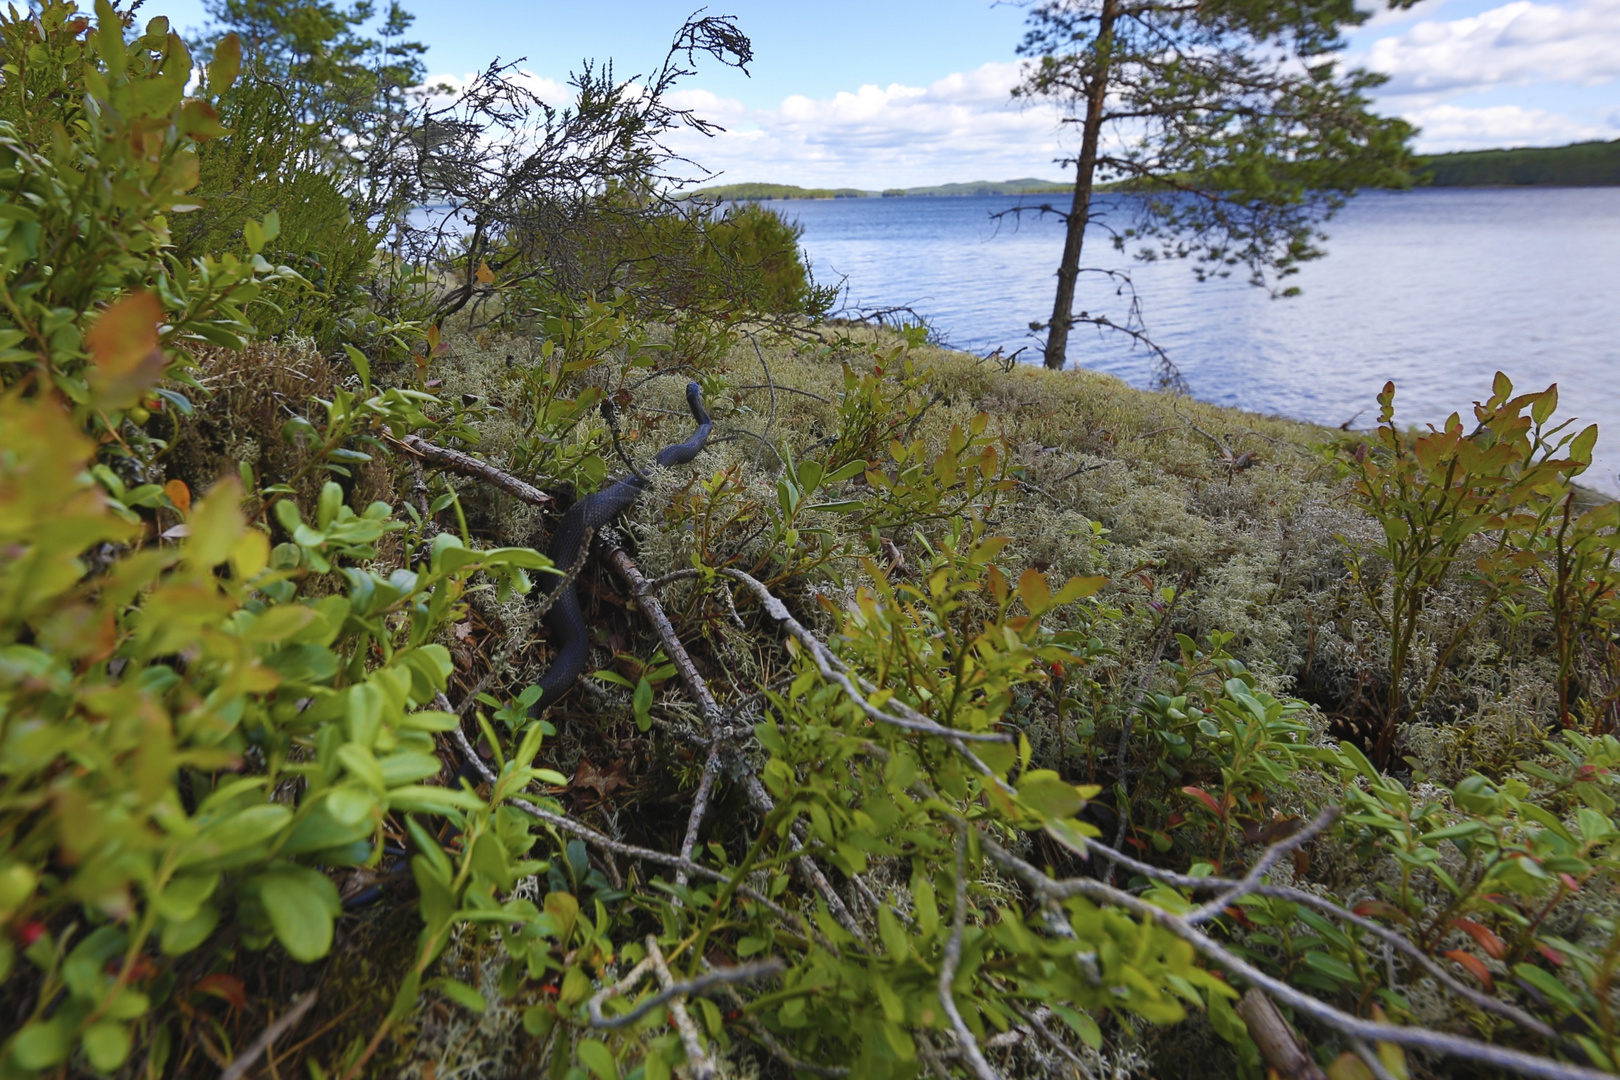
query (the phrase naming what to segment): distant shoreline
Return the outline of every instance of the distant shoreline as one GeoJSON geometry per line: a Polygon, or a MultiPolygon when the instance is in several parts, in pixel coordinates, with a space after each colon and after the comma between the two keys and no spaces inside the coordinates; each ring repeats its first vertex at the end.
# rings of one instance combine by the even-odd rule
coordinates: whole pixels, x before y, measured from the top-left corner
{"type": "Polygon", "coordinates": [[[1030,178],[1022,178],[1006,181],[977,181],[900,189],[870,190],[851,188],[806,188],[795,185],[755,182],[712,186],[681,194],[682,199],[694,198],[729,201],[824,200],[848,198],[944,197],[1068,194],[1073,190],[1073,184],[1030,178]]]}
{"type": "MultiPolygon", "coordinates": [[[[1561,147],[1496,149],[1419,157],[1419,186],[1444,188],[1569,187],[1620,186],[1620,140],[1576,143],[1561,147]]],[[[794,185],[757,182],[717,185],[682,194],[679,198],[730,201],[826,200],[848,198],[921,198],[989,196],[1064,195],[1072,193],[1073,184],[1029,178],[1000,181],[977,181],[900,189],[872,190],[853,188],[806,188],[794,185]]]]}

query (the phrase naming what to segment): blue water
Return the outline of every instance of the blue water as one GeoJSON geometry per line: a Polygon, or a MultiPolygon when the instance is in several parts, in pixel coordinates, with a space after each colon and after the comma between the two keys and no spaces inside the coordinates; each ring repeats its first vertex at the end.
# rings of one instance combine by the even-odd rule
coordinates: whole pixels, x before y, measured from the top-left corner
{"type": "MultiPolygon", "coordinates": [[[[1605,433],[1587,483],[1620,492],[1620,188],[1595,189],[1445,189],[1363,194],[1326,226],[1328,255],[1290,279],[1304,295],[1279,301],[1235,278],[1198,284],[1185,263],[1132,264],[1094,230],[1087,235],[1085,263],[1131,270],[1147,328],[1180,368],[1197,398],[1335,425],[1369,426],[1376,418],[1375,396],[1386,380],[1396,381],[1399,419],[1433,423],[1489,394],[1492,373],[1503,369],[1521,390],[1560,384],[1561,414],[1598,422],[1605,433]]],[[[850,304],[913,306],[953,345],[982,352],[1030,346],[1024,358],[1040,357],[1027,323],[1049,319],[1063,229],[1054,218],[993,223],[990,214],[1019,202],[1009,197],[795,201],[770,204],[804,226],[802,242],[820,281],[846,280],[850,304]]],[[[1070,343],[1069,360],[1146,386],[1154,371],[1148,356],[1123,338],[1078,327],[1070,343]]],[[[1083,277],[1076,308],[1123,319],[1125,300],[1083,277]]]]}

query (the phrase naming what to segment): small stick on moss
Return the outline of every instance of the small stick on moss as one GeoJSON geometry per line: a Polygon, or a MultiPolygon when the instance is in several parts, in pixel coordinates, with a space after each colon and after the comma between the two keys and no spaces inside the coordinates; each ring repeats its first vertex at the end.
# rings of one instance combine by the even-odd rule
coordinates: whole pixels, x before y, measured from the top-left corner
{"type": "MultiPolygon", "coordinates": [[[[720,770],[721,758],[720,754],[721,742],[718,738],[711,740],[700,782],[689,814],[687,826],[683,839],[680,854],[683,859],[691,860],[697,838],[707,807],[714,781],[720,770]]],[[[676,884],[682,886],[686,885],[687,877],[684,869],[677,872],[676,884]]]]}
{"type": "Polygon", "coordinates": [[[828,399],[812,392],[789,386],[773,386],[769,384],[736,384],[731,387],[735,390],[753,390],[766,389],[779,390],[783,392],[797,394],[808,397],[830,406],[835,404],[828,399]]]}
{"type": "Polygon", "coordinates": [[[1049,1009],[1044,1007],[1034,1010],[1027,1010],[1019,1006],[1016,1002],[1009,999],[1006,1003],[1045,1043],[1069,1061],[1084,1080],[1096,1080],[1095,1076],[1076,1052],[1046,1026],[1044,1020],[1052,1015],[1049,1009]]]}
{"type": "MultiPolygon", "coordinates": [[[[764,373],[769,394],[769,410],[764,431],[765,437],[760,442],[768,444],[768,439],[775,421],[777,409],[775,380],[758,342],[757,338],[754,334],[744,331],[748,337],[764,373]]],[[[757,470],[759,466],[757,451],[753,466],[757,470]]]]}
{"type": "MultiPolygon", "coordinates": [[[[869,937],[811,856],[801,854],[796,861],[800,873],[812,887],[821,894],[834,918],[859,941],[867,944],[869,937]]],[[[757,810],[767,815],[775,809],[775,803],[758,778],[751,770],[743,773],[744,790],[757,810]]],[[[796,829],[788,834],[789,845],[796,851],[803,851],[802,824],[795,822],[796,829]]]]}
{"type": "Polygon", "coordinates": [[[1012,736],[1000,732],[984,733],[967,732],[943,726],[906,705],[897,698],[888,703],[893,713],[872,705],[855,687],[847,675],[843,663],[793,617],[785,605],[759,581],[743,571],[722,568],[721,573],[742,583],[755,593],[765,607],[767,614],[778,622],[809,651],[823,677],[839,686],[874,721],[918,733],[940,737],[965,754],[983,776],[993,775],[992,771],[961,744],[968,742],[1012,742],[1012,736]]]}
{"type": "Polygon", "coordinates": [[[669,970],[654,935],[649,935],[646,941],[649,956],[617,983],[600,991],[587,1002],[587,1010],[592,1028],[610,1030],[630,1026],[662,1004],[719,986],[760,980],[780,973],[787,967],[781,959],[773,957],[724,968],[712,968],[705,974],[691,980],[676,982],[669,970]],[[629,992],[650,969],[657,971],[662,989],[660,993],[638,1003],[630,1012],[612,1017],[603,1016],[601,1005],[610,998],[629,992]]]}
{"type": "Polygon", "coordinates": [[[1195,925],[1213,918],[1222,913],[1227,907],[1243,897],[1254,892],[1260,887],[1262,879],[1283,855],[1291,853],[1319,835],[1335,822],[1342,812],[1338,806],[1328,806],[1321,811],[1314,820],[1282,840],[1269,846],[1242,879],[1186,916],[1188,922],[1195,925]]]}
{"type": "MultiPolygon", "coordinates": [[[[710,753],[705,765],[704,777],[690,815],[682,846],[682,859],[689,859],[706,809],[709,792],[720,765],[719,748],[727,733],[721,725],[723,713],[653,592],[654,583],[645,577],[627,553],[617,543],[604,540],[610,563],[630,587],[642,610],[657,632],[667,655],[702,711],[709,727],[710,753]]],[[[796,861],[801,874],[823,896],[836,920],[860,940],[867,940],[865,933],[824,874],[809,856],[802,856],[796,861]]],[[[744,776],[744,789],[757,810],[767,814],[775,805],[747,764],[739,764],[744,776]]],[[[803,847],[797,837],[790,835],[790,842],[795,849],[803,847]]],[[[676,880],[683,885],[686,879],[682,870],[676,880]]]]}
{"type": "Polygon", "coordinates": [[[222,1071],[219,1080],[240,1080],[270,1048],[276,1040],[299,1023],[316,1002],[319,993],[315,990],[310,990],[296,1000],[288,1011],[265,1028],[255,1040],[222,1071]]]}
{"type": "Polygon", "coordinates": [[[972,1032],[967,1026],[954,1000],[953,983],[961,958],[967,906],[967,889],[965,873],[965,859],[969,825],[963,820],[959,823],[955,860],[955,891],[952,927],[941,962],[938,983],[938,997],[958,1041],[959,1050],[979,1080],[1000,1080],[1000,1076],[986,1060],[972,1032]]]}
{"type": "MultiPolygon", "coordinates": [[[[715,1066],[705,1049],[705,1041],[686,1009],[684,996],[673,996],[669,1003],[669,1013],[680,1034],[692,1080],[712,1080],[715,1074],[715,1066]]],[[[647,935],[646,944],[664,994],[674,994],[680,985],[674,979],[658,946],[656,935],[647,935]]]]}
{"type": "Polygon", "coordinates": [[[651,623],[683,683],[702,711],[706,720],[711,722],[720,716],[722,711],[696,667],[653,591],[653,582],[649,581],[619,543],[604,536],[602,541],[609,563],[629,587],[643,612],[651,623]]]}
{"type": "Polygon", "coordinates": [[[1244,1022],[1249,1034],[1266,1062],[1282,1080],[1327,1080],[1326,1075],[1309,1056],[1302,1047],[1300,1038],[1266,995],[1258,989],[1250,988],[1233,1009],[1244,1022]]]}

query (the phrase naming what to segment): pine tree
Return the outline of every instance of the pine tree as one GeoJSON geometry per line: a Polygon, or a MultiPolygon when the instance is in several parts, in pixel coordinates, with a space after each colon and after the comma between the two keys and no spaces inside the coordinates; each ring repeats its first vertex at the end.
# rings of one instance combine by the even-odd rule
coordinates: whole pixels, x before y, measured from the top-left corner
{"type": "MultiPolygon", "coordinates": [[[[1365,94],[1384,77],[1338,63],[1342,29],[1366,20],[1351,0],[1047,0],[1033,8],[1020,53],[1032,59],[1014,96],[1057,100],[1080,130],[1075,181],[1058,281],[1045,351],[1048,368],[1064,366],[1070,328],[1078,322],[1118,328],[1107,316],[1073,313],[1086,225],[1103,217],[1093,198],[1100,184],[1115,182],[1130,195],[1117,204],[1132,220],[1113,231],[1115,245],[1145,258],[1190,258],[1200,279],[1247,268],[1252,282],[1286,296],[1299,290],[1276,287],[1304,261],[1321,256],[1319,224],[1361,186],[1406,186],[1412,161],[1407,143],[1416,130],[1401,120],[1375,116],[1365,94]]],[[[1391,6],[1408,6],[1416,0],[1390,0],[1391,6]]]]}
{"type": "Polygon", "coordinates": [[[360,131],[377,115],[398,107],[406,89],[422,84],[426,69],[422,58],[427,46],[404,38],[415,18],[396,0],[390,0],[371,36],[367,31],[378,15],[370,0],[358,0],[346,9],[329,0],[206,0],[211,41],[235,32],[242,43],[248,72],[258,79],[278,84],[305,124],[340,138],[360,131]]]}

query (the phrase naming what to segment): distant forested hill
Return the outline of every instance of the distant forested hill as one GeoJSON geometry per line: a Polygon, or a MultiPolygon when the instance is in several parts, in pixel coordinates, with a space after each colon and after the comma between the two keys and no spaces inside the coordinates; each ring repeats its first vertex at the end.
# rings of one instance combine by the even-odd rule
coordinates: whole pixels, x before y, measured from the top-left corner
{"type": "Polygon", "coordinates": [[[1072,184],[1029,178],[1022,178],[1000,182],[978,181],[901,189],[887,189],[882,194],[886,197],[939,197],[1065,193],[1072,190],[1072,184]]]}
{"type": "Polygon", "coordinates": [[[681,198],[726,201],[743,201],[789,199],[816,199],[853,198],[876,196],[878,192],[849,188],[805,188],[793,185],[768,183],[750,182],[710,186],[682,194],[681,198]]]}
{"type": "MultiPolygon", "coordinates": [[[[1420,183],[1436,187],[1525,186],[1620,186],[1620,141],[1575,143],[1564,147],[1499,149],[1442,154],[1420,158],[1420,183]]],[[[876,191],[851,188],[806,188],[793,185],[766,183],[741,183],[710,186],[687,193],[681,197],[725,201],[883,197],[929,197],[1060,194],[1070,192],[1073,185],[1030,177],[997,182],[978,181],[876,191]]],[[[1125,185],[1106,185],[1111,190],[1125,185]]]]}
{"type": "Polygon", "coordinates": [[[1561,147],[1505,149],[1435,155],[1421,160],[1431,186],[1603,186],[1620,185],[1620,140],[1608,142],[1584,142],[1561,147]]]}
{"type": "Polygon", "coordinates": [[[817,199],[863,197],[935,197],[1063,193],[1072,190],[1072,185],[1032,178],[1022,178],[1000,182],[978,181],[922,187],[886,189],[880,192],[849,188],[826,189],[767,183],[741,183],[706,187],[687,193],[681,197],[728,201],[791,199],[817,199]]]}

